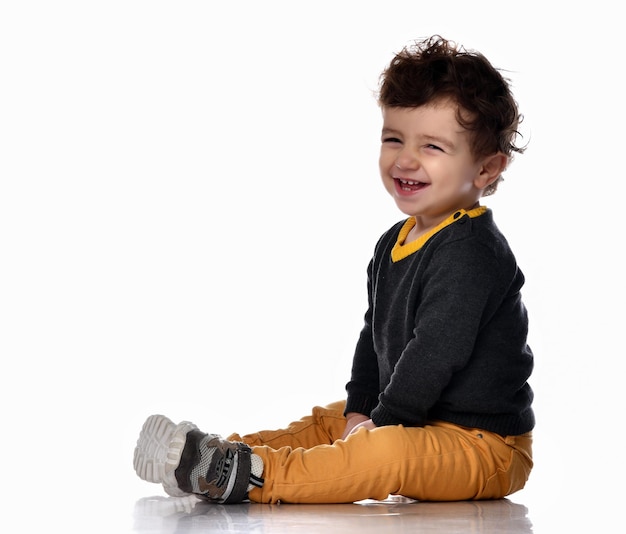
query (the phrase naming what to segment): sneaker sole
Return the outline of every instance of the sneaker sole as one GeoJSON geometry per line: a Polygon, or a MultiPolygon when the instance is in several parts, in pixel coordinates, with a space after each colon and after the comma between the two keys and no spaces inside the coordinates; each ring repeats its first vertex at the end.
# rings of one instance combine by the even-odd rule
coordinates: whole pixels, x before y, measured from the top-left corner
{"type": "Polygon", "coordinates": [[[167,494],[176,497],[181,497],[189,494],[179,489],[174,472],[178,466],[186,440],[186,436],[188,432],[197,428],[193,423],[184,421],[177,425],[168,418],[162,415],[151,415],[145,422],[140,433],[134,453],[133,464],[135,471],[140,478],[149,482],[161,483],[167,494]]]}

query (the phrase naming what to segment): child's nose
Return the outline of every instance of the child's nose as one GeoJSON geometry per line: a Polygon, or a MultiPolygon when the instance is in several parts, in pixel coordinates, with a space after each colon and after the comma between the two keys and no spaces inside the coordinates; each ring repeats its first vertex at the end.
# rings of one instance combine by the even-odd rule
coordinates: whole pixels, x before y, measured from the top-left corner
{"type": "Polygon", "coordinates": [[[398,155],[395,162],[395,166],[399,169],[404,170],[414,170],[419,167],[419,163],[418,159],[415,154],[411,151],[407,150],[402,150],[398,155]]]}

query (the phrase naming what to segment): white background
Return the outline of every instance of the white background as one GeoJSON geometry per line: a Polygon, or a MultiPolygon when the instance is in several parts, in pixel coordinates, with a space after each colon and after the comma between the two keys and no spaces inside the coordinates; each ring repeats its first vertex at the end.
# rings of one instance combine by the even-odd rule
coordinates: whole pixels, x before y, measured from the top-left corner
{"type": "Polygon", "coordinates": [[[131,465],[136,436],[147,414],[162,412],[175,420],[190,419],[208,431],[226,434],[278,427],[342,396],[365,307],[365,269],[377,237],[401,216],[380,184],[377,167],[380,115],[373,96],[380,72],[396,51],[412,40],[437,33],[483,53],[510,78],[525,119],[521,129],[529,149],[512,163],[497,194],[486,201],[509,240],[527,277],[524,294],[531,318],[531,342],[536,358],[536,468],[526,489],[511,498],[526,505],[539,533],[551,522],[608,512],[624,467],[621,453],[623,329],[622,207],[624,116],[620,16],[607,0],[588,4],[418,1],[217,2],[111,1],[5,2],[0,5],[0,352],[2,359],[2,494],[7,514],[27,519],[21,527],[30,532],[38,521],[54,526],[105,509],[91,528],[122,530],[136,499],[160,490],[137,479],[131,465]]]}

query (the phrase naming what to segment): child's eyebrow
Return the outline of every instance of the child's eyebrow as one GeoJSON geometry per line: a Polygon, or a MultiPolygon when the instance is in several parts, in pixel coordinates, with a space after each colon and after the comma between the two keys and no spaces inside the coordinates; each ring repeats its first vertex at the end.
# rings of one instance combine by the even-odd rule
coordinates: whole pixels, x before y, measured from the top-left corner
{"type": "Polygon", "coordinates": [[[385,135],[386,134],[394,134],[399,133],[398,131],[391,128],[385,127],[382,128],[381,134],[385,135]]]}

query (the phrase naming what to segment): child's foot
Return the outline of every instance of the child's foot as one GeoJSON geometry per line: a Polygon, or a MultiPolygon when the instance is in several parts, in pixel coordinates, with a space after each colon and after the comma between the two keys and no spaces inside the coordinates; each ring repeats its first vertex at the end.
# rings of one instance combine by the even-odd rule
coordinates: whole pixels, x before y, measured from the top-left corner
{"type": "Polygon", "coordinates": [[[247,492],[254,486],[263,486],[261,476],[263,468],[261,459],[251,453],[251,449],[243,443],[225,441],[219,435],[202,433],[193,423],[183,422],[177,425],[163,415],[152,415],[146,420],[141,431],[134,454],[134,468],[139,477],[150,482],[161,483],[168,494],[177,497],[192,494],[220,503],[235,503],[247,501],[247,492]]]}

